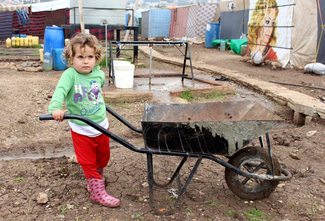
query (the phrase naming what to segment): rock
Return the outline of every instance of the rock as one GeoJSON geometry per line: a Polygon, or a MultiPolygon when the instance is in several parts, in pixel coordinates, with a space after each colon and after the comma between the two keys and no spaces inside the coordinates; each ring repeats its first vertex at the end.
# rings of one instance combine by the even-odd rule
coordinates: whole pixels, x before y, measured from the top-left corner
{"type": "Polygon", "coordinates": [[[291,153],[289,154],[289,155],[292,159],[299,160],[301,159],[296,155],[297,154],[291,153]]]}
{"type": "Polygon", "coordinates": [[[30,67],[34,67],[34,62],[23,62],[21,65],[23,68],[30,67]]]}
{"type": "Polygon", "coordinates": [[[42,72],[43,70],[43,68],[41,67],[27,67],[22,69],[25,71],[30,72],[42,72]]]}
{"type": "Polygon", "coordinates": [[[143,188],[146,188],[150,185],[146,182],[142,183],[143,188]]]}
{"type": "Polygon", "coordinates": [[[70,163],[78,163],[78,161],[76,155],[74,155],[70,157],[68,161],[70,163]]]}
{"type": "Polygon", "coordinates": [[[48,201],[48,197],[46,193],[42,192],[40,192],[37,197],[37,199],[36,199],[38,204],[46,204],[48,201]]]}
{"type": "Polygon", "coordinates": [[[310,131],[305,134],[307,135],[305,136],[310,137],[316,134],[317,132],[317,130],[313,131],[310,131]]]}

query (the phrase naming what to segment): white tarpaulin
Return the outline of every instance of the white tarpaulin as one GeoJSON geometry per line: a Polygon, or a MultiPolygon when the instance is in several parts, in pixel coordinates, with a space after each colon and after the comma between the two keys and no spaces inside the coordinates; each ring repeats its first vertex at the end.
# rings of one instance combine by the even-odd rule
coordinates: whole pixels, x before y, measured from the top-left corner
{"type": "Polygon", "coordinates": [[[6,6],[0,6],[0,11],[14,11],[19,10],[21,9],[30,7],[30,5],[10,5],[6,6]]]}
{"type": "Polygon", "coordinates": [[[32,4],[32,12],[50,11],[58,10],[61,9],[70,8],[70,1],[64,0],[58,0],[56,1],[46,2],[34,4],[32,4]]]}

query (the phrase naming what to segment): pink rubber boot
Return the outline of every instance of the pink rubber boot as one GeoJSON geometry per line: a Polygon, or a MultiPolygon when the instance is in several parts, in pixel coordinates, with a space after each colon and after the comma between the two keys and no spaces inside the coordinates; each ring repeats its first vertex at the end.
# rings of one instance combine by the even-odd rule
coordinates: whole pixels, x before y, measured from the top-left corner
{"type": "Polygon", "coordinates": [[[109,195],[107,193],[105,189],[105,184],[104,180],[100,179],[96,179],[92,178],[94,179],[87,179],[88,184],[90,189],[90,200],[94,202],[107,207],[118,207],[120,204],[120,200],[109,195]]]}
{"type": "MultiPolygon", "coordinates": [[[[97,171],[99,173],[100,177],[100,179],[104,180],[105,186],[106,186],[104,174],[104,168],[98,168],[97,171]]],[[[87,191],[90,192],[90,188],[88,183],[87,186],[87,191]]]]}

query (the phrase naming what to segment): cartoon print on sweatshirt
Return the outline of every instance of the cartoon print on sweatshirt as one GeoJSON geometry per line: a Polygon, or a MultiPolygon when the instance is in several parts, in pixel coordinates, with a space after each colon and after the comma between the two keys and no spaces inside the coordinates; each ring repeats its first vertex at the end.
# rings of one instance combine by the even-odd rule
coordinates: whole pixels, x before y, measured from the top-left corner
{"type": "Polygon", "coordinates": [[[101,92],[100,85],[97,81],[94,80],[90,81],[90,84],[81,78],[79,76],[76,80],[76,84],[74,86],[74,102],[80,105],[80,115],[83,116],[92,115],[94,114],[100,109],[102,101],[100,100],[100,96],[101,92]]]}
{"type": "Polygon", "coordinates": [[[90,82],[90,87],[91,87],[89,92],[91,95],[91,96],[96,100],[91,103],[95,104],[102,103],[102,101],[100,99],[100,86],[98,82],[93,80],[93,81],[90,82]]]}

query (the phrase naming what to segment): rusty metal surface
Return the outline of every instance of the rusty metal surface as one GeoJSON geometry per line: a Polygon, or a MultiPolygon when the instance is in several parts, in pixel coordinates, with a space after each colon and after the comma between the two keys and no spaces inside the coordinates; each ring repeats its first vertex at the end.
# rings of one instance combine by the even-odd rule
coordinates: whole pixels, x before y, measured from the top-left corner
{"type": "Polygon", "coordinates": [[[142,125],[145,143],[147,148],[171,151],[178,151],[194,153],[214,154],[225,155],[231,155],[241,148],[249,143],[253,140],[261,136],[277,125],[282,119],[266,108],[256,102],[248,101],[230,101],[228,102],[205,103],[199,104],[147,104],[142,121],[142,125]]]}

